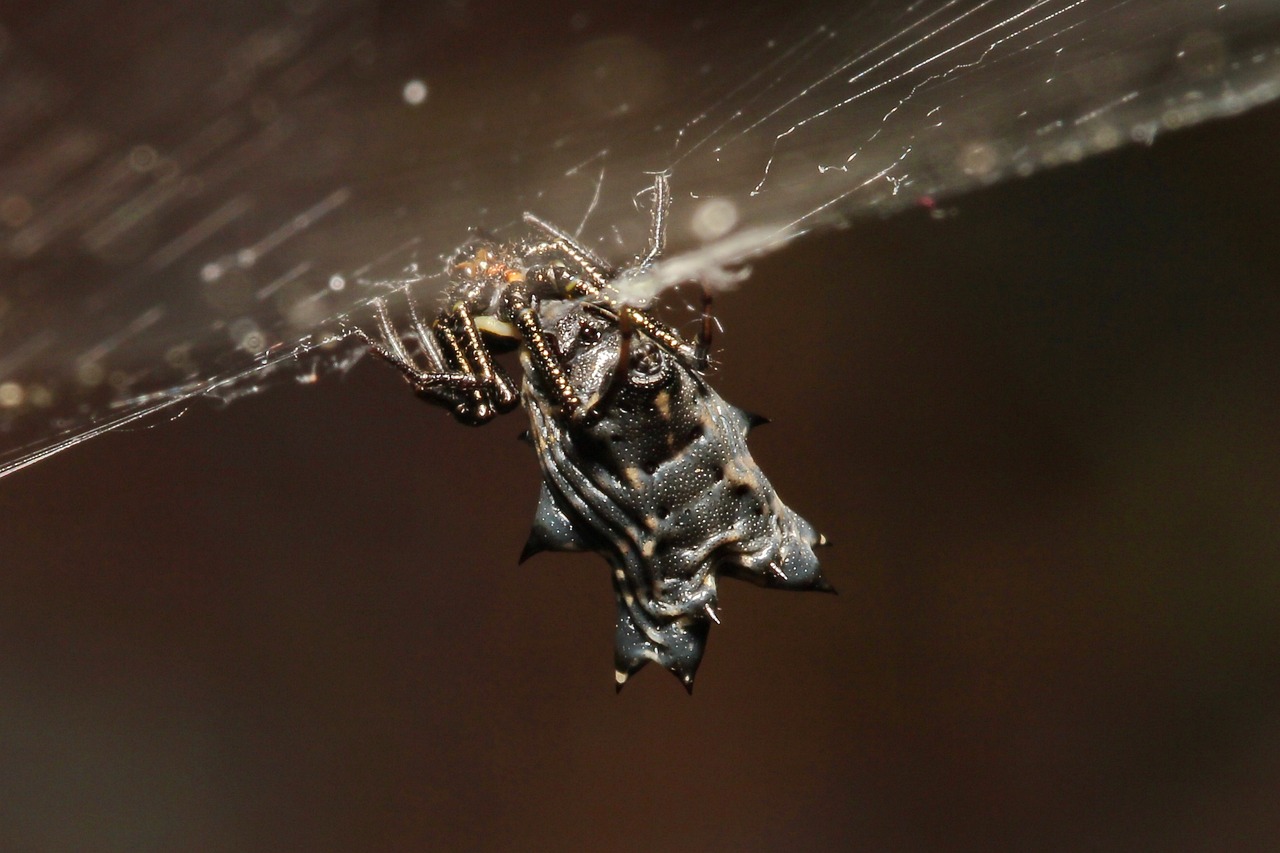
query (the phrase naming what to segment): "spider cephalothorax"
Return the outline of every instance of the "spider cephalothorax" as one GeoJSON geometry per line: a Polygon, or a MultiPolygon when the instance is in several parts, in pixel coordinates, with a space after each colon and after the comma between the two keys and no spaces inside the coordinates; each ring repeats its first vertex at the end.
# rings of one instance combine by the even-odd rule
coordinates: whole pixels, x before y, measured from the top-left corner
{"type": "MultiPolygon", "coordinates": [[[[691,344],[647,312],[621,303],[608,292],[618,273],[566,234],[528,214],[525,219],[546,239],[511,243],[480,239],[466,245],[447,262],[450,285],[443,309],[428,327],[410,303],[412,341],[424,370],[394,328],[382,302],[374,304],[381,339],[353,330],[377,354],[399,368],[422,398],[446,406],[462,422],[479,425],[522,403],[530,422],[529,438],[545,475],[533,528],[521,560],[543,550],[597,551],[611,564],[618,609],[615,657],[618,688],[650,660],[672,671],[690,690],[717,607],[717,576],[725,575],[776,588],[829,590],[812,548],[826,541],[781,501],[747,450],[746,435],[758,419],[724,401],[704,380],[712,324],[707,298],[698,342],[691,344]],[[490,346],[503,338],[519,342],[522,380],[519,390],[494,358],[490,346]]],[[[651,263],[660,252],[667,195],[664,177],[655,183],[655,217],[650,249],[639,265],[651,263]]]]}

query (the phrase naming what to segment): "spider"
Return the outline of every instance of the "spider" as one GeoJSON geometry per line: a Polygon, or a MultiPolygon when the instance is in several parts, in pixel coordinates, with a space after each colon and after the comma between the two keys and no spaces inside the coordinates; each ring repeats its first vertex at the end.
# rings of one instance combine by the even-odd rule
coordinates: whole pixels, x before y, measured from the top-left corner
{"type": "Polygon", "coordinates": [[[398,369],[422,399],[447,407],[460,422],[479,426],[523,403],[531,424],[527,436],[538,457],[544,477],[534,524],[520,562],[543,550],[596,551],[611,564],[617,609],[614,679],[619,691],[633,673],[651,661],[673,672],[691,692],[711,624],[718,621],[716,577],[724,574],[769,587],[830,591],[812,548],[827,541],[780,499],[747,450],[746,435],[761,419],[729,404],[704,380],[713,328],[710,297],[704,291],[701,329],[691,344],[650,313],[612,298],[613,281],[654,264],[663,251],[669,192],[665,176],[656,177],[648,251],[631,268],[618,272],[563,231],[529,213],[524,218],[536,237],[504,244],[487,237],[469,242],[447,261],[450,284],[443,309],[428,326],[410,300],[412,353],[380,300],[374,306],[380,338],[352,329],[372,352],[398,369]],[[519,389],[494,358],[494,347],[513,340],[519,348],[523,380],[519,389]]]}

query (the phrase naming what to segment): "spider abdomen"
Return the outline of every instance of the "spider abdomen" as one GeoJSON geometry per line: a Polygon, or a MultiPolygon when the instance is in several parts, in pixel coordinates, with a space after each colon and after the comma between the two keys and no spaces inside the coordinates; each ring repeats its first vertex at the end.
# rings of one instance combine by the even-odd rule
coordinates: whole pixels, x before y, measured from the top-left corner
{"type": "Polygon", "coordinates": [[[618,608],[615,655],[618,686],[649,661],[657,662],[691,687],[716,612],[718,575],[737,577],[765,586],[798,589],[830,589],[821,576],[813,547],[822,541],[810,525],[783,504],[746,447],[752,416],[726,402],[680,356],[668,352],[645,353],[650,363],[614,377],[621,341],[615,328],[584,336],[575,331],[593,321],[571,314],[557,325],[560,354],[575,385],[602,401],[589,418],[567,419],[539,388],[536,375],[527,371],[523,398],[545,480],[527,556],[539,550],[593,550],[611,563],[618,608]]]}

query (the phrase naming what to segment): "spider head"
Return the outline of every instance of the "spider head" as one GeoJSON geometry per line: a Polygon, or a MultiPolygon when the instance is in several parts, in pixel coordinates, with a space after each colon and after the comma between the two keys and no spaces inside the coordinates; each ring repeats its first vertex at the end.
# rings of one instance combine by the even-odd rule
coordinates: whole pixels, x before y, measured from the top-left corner
{"type": "Polygon", "coordinates": [[[525,268],[522,259],[509,245],[481,236],[462,246],[446,261],[445,272],[452,286],[446,291],[446,302],[452,305],[463,303],[476,315],[496,315],[504,289],[512,283],[524,280],[525,268]]]}

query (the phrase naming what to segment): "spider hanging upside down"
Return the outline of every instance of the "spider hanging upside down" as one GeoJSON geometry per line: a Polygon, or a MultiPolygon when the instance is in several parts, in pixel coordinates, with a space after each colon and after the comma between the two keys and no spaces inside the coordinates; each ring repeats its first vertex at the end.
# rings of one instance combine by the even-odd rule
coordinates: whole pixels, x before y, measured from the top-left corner
{"type": "Polygon", "coordinates": [[[524,217],[539,239],[504,243],[480,238],[462,247],[445,266],[451,283],[441,313],[427,326],[410,301],[411,332],[397,333],[382,301],[374,304],[380,339],[350,328],[374,353],[400,370],[422,399],[446,407],[464,424],[481,425],[522,403],[530,419],[529,437],[545,475],[533,527],[520,561],[540,551],[596,551],[611,563],[618,610],[615,657],[617,688],[650,660],[668,669],[691,691],[711,622],[716,621],[717,575],[727,575],[772,588],[832,590],[822,576],[812,547],[827,541],[780,500],[746,448],[747,431],[763,420],[725,402],[704,380],[712,327],[709,297],[704,296],[701,334],[693,345],[647,312],[612,298],[614,280],[650,266],[663,251],[668,194],[665,176],[656,177],[649,249],[633,268],[619,273],[567,234],[529,213],[524,217]],[[524,381],[519,390],[495,359],[489,345],[516,339],[524,381]]]}

